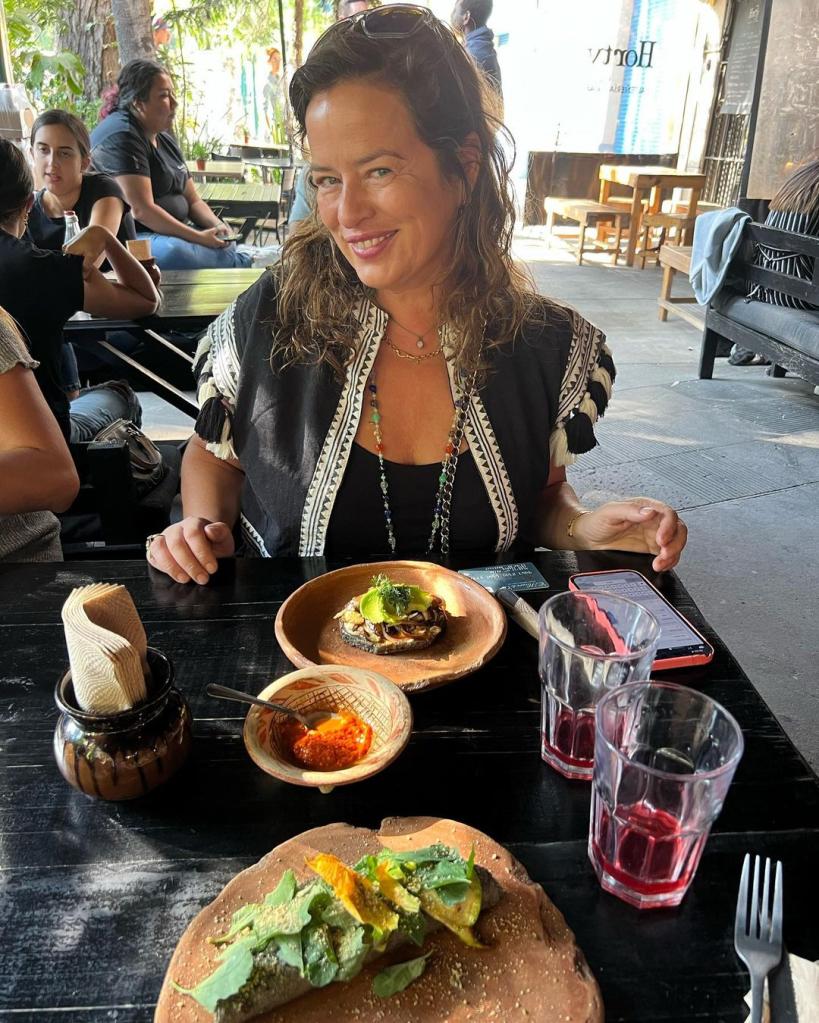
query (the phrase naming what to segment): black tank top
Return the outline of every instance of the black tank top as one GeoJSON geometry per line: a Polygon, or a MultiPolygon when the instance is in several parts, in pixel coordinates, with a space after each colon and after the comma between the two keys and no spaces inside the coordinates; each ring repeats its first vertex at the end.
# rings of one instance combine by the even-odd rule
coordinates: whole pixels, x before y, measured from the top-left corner
{"type": "MultiPolygon", "coordinates": [[[[390,556],[380,484],[378,457],[354,442],[329,523],[325,551],[329,557],[337,553],[358,558],[390,556]]],[[[425,556],[429,538],[441,464],[408,465],[384,460],[398,556],[425,556]]],[[[450,519],[450,550],[493,550],[497,542],[497,523],[484,486],[471,453],[467,450],[459,458],[454,483],[450,519]]]]}

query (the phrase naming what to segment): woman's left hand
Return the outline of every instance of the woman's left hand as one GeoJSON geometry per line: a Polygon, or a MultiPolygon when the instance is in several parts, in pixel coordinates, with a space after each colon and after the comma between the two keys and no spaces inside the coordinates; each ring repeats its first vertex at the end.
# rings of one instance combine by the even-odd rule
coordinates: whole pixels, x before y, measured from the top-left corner
{"type": "Polygon", "coordinates": [[[656,554],[652,564],[654,571],[669,570],[677,564],[687,539],[687,528],[674,509],[666,504],[649,498],[638,497],[622,501],[608,502],[582,516],[575,528],[576,535],[582,535],[590,547],[656,554]]]}

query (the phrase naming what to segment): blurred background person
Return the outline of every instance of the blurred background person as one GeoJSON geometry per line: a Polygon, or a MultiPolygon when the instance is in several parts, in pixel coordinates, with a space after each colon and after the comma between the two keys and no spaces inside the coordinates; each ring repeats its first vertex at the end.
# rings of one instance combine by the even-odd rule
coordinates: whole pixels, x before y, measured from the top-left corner
{"type": "Polygon", "coordinates": [[[133,211],[138,237],[150,238],[154,258],[162,270],[250,266],[251,256],[225,240],[233,230],[215,215],[206,202],[199,197],[171,128],[177,105],[172,79],[162,66],[150,60],[138,59],[127,63],[118,77],[116,90],[110,93],[101,113],[101,120],[91,133],[93,165],[97,170],[115,177],[133,211]]]}
{"type": "Polygon", "coordinates": [[[493,9],[492,0],[457,0],[450,19],[453,27],[463,38],[465,47],[477,65],[484,73],[497,94],[502,98],[502,84],[501,73],[494,42],[494,34],[487,24],[493,9]]]}
{"type": "Polygon", "coordinates": [[[285,141],[287,134],[287,113],[284,77],[282,73],[282,57],[279,49],[272,47],[266,50],[269,73],[263,89],[263,114],[269,139],[276,141],[285,141]]]}
{"type": "Polygon", "coordinates": [[[0,474],[4,482],[0,492],[0,561],[25,562],[63,560],[59,539],[60,526],[54,512],[63,512],[69,508],[79,490],[79,480],[68,447],[35,379],[33,371],[37,366],[9,314],[0,307],[0,474]]]}

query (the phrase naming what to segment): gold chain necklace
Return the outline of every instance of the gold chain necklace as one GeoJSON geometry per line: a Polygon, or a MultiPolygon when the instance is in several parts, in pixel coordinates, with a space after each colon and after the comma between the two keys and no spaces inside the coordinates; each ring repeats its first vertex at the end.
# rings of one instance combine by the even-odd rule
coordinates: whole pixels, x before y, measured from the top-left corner
{"type": "Polygon", "coordinates": [[[419,364],[424,361],[441,355],[443,350],[440,344],[435,350],[422,354],[417,355],[407,352],[393,344],[389,339],[385,337],[385,341],[390,349],[397,357],[412,361],[417,364],[419,364]]]}

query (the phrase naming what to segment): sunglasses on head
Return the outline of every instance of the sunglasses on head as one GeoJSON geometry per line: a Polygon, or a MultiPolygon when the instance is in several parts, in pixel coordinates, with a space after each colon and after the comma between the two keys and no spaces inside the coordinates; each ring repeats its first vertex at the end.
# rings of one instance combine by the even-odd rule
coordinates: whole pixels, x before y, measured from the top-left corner
{"type": "Polygon", "coordinates": [[[327,29],[321,38],[332,33],[343,31],[358,30],[371,39],[402,39],[410,37],[423,28],[433,29],[440,36],[455,38],[448,28],[427,8],[412,4],[393,4],[360,12],[346,18],[327,29]]]}

